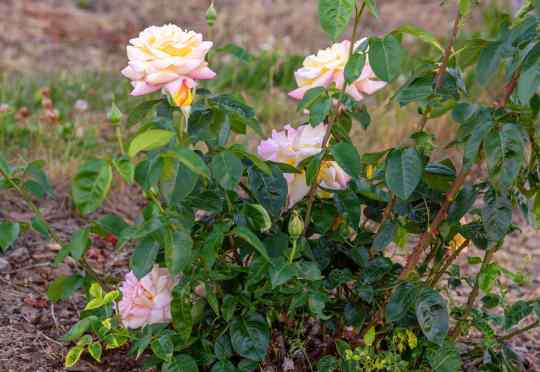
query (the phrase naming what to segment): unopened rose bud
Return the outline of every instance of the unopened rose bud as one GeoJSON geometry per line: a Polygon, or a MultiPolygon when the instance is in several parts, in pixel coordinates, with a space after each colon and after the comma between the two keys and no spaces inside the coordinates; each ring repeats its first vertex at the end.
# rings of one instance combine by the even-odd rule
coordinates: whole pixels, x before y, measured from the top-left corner
{"type": "Polygon", "coordinates": [[[109,121],[114,125],[118,125],[119,124],[121,120],[123,115],[121,111],[119,109],[113,101],[111,109],[109,112],[107,116],[109,121]]]}
{"type": "Polygon", "coordinates": [[[295,210],[289,221],[288,229],[289,235],[292,240],[297,240],[303,233],[304,227],[304,223],[302,219],[295,210]]]}
{"type": "Polygon", "coordinates": [[[213,27],[217,18],[217,12],[214,6],[214,3],[212,2],[209,7],[206,14],[208,27],[211,28],[213,27]]]}

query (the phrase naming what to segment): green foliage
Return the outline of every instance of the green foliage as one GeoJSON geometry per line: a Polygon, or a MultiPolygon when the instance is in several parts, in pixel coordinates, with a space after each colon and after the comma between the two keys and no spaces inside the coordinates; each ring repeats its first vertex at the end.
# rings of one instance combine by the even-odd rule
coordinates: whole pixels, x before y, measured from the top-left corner
{"type": "Polygon", "coordinates": [[[324,30],[332,40],[337,40],[346,29],[353,15],[355,8],[355,0],[319,0],[319,16],[321,25],[324,30]]]}

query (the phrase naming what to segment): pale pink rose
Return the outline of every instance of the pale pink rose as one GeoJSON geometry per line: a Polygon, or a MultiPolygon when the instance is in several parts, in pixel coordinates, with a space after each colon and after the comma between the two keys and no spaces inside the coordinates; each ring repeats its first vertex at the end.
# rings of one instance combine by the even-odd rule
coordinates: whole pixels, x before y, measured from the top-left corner
{"type": "MultiPolygon", "coordinates": [[[[323,123],[314,128],[307,124],[295,129],[287,125],[283,131],[272,131],[272,137],[260,143],[257,150],[259,155],[262,159],[298,166],[304,160],[309,157],[317,154],[322,151],[322,144],[327,127],[323,123]]],[[[328,189],[339,190],[346,188],[350,178],[337,163],[328,161],[323,163],[320,176],[321,186],[328,189]]],[[[289,173],[284,175],[288,185],[288,199],[287,208],[291,208],[308,194],[310,188],[307,184],[304,173],[298,174],[289,173]]]]}
{"type": "Polygon", "coordinates": [[[176,25],[169,24],[160,27],[154,26],[148,28],[141,32],[138,37],[130,40],[131,45],[127,46],[128,66],[122,70],[122,74],[131,80],[134,88],[131,94],[137,96],[146,94],[161,90],[166,94],[170,95],[177,106],[183,107],[190,106],[192,99],[192,90],[196,85],[196,81],[213,79],[216,75],[208,66],[204,58],[214,43],[203,40],[202,34],[191,31],[186,32],[176,25]]]}
{"type": "Polygon", "coordinates": [[[148,324],[163,323],[167,323],[172,320],[170,306],[172,299],[172,291],[178,282],[178,278],[173,278],[169,273],[167,269],[154,265],[152,271],[138,281],[133,272],[129,272],[126,276],[121,288],[122,298],[118,305],[121,319],[125,327],[130,328],[139,328],[148,324]]]}
{"type": "MultiPolygon", "coordinates": [[[[299,88],[290,92],[289,96],[300,101],[306,92],[311,89],[317,87],[328,87],[333,84],[339,89],[343,89],[345,81],[344,74],[345,67],[349,59],[350,45],[350,41],[347,40],[337,43],[328,48],[320,51],[315,55],[308,56],[303,63],[303,67],[295,72],[295,77],[299,88]]],[[[384,87],[386,83],[377,79],[369,63],[368,59],[366,59],[365,65],[359,78],[354,82],[347,86],[346,92],[352,96],[355,100],[360,101],[367,95],[373,94],[384,87]]],[[[356,43],[354,47],[358,47],[365,39],[365,38],[356,43]]]]}
{"type": "Polygon", "coordinates": [[[296,173],[284,174],[285,178],[287,181],[288,187],[287,208],[289,209],[302,200],[309,193],[310,187],[306,181],[305,173],[304,172],[300,174],[296,173]]]}
{"type": "Polygon", "coordinates": [[[342,190],[347,188],[347,185],[351,178],[342,168],[337,162],[333,161],[324,161],[321,166],[321,170],[319,176],[320,186],[326,189],[337,190],[342,190]]]}

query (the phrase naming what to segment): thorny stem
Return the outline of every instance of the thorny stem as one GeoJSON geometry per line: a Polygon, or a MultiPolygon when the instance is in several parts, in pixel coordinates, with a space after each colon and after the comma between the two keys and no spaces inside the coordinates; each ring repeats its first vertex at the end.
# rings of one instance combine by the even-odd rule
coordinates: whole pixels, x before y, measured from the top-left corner
{"type": "Polygon", "coordinates": [[[448,269],[450,266],[457,258],[465,248],[469,245],[469,241],[466,241],[459,247],[449,256],[448,257],[441,268],[435,273],[434,273],[433,277],[430,282],[430,285],[433,287],[438,283],[442,276],[448,269]]]}
{"type": "MultiPolygon", "coordinates": [[[[309,189],[307,207],[305,218],[304,234],[306,234],[310,224],[312,209],[319,184],[319,176],[322,165],[322,159],[317,170],[315,180],[309,189]]],[[[356,12],[354,21],[353,32],[349,50],[349,59],[351,58],[354,51],[354,47],[356,40],[361,18],[366,6],[366,1],[363,1],[359,11],[355,5],[356,12]]],[[[326,132],[322,142],[322,147],[323,159],[329,144],[333,126],[336,120],[330,120],[328,123],[326,132]]],[[[347,83],[345,81],[343,87],[343,92],[346,92],[347,83]]],[[[339,107],[337,111],[339,112],[339,107]]]]}
{"type": "Polygon", "coordinates": [[[425,233],[421,237],[410,256],[407,259],[406,265],[400,275],[400,279],[406,279],[416,266],[421,257],[422,254],[433,238],[438,232],[439,227],[446,219],[448,215],[448,210],[455,197],[465,182],[467,177],[470,173],[470,170],[463,170],[458,176],[452,185],[445,197],[445,199],[439,211],[435,217],[431,225],[425,233]]]}
{"type": "MultiPolygon", "coordinates": [[[[462,16],[459,10],[455,19],[450,38],[443,55],[443,57],[436,74],[435,81],[435,85],[433,95],[434,97],[438,91],[442,86],[444,81],[444,77],[447,71],[454,44],[455,44],[459,31],[461,23],[462,16]]],[[[425,110],[423,114],[419,124],[420,130],[424,130],[425,126],[427,123],[431,114],[432,108],[430,104],[425,110]]]]}
{"type": "Polygon", "coordinates": [[[390,199],[383,212],[383,215],[380,223],[376,233],[377,236],[382,229],[386,221],[392,216],[392,212],[397,200],[396,195],[389,193],[390,199]]]}
{"type": "Polygon", "coordinates": [[[450,333],[450,338],[455,339],[461,335],[463,322],[467,320],[471,313],[473,309],[474,304],[478,296],[480,291],[480,287],[479,274],[484,271],[491,261],[494,255],[501,245],[501,243],[498,243],[486,251],[479,273],[476,277],[474,285],[468,297],[467,303],[464,312],[462,320],[458,321],[453,329],[450,333]]]}
{"type": "Polygon", "coordinates": [[[505,341],[510,339],[521,334],[525,333],[530,330],[536,328],[540,326],[540,320],[538,320],[533,323],[525,327],[521,328],[502,336],[498,337],[497,338],[498,341],[505,341]]]}
{"type": "MultiPolygon", "coordinates": [[[[5,172],[0,167],[0,174],[16,191],[23,199],[30,208],[35,215],[45,224],[50,235],[53,241],[59,245],[63,247],[64,243],[44,217],[41,211],[32,200],[31,196],[24,190],[20,188],[18,184],[5,172]]],[[[100,275],[93,270],[84,257],[82,257],[78,263],[81,268],[91,277],[99,283],[103,288],[108,289],[108,286],[106,282],[100,278],[100,275]]]]}

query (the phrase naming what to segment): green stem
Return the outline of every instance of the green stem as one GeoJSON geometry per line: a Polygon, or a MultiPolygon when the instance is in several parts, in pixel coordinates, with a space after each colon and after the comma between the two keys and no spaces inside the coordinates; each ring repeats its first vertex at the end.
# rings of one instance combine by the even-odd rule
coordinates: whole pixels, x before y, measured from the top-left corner
{"type": "Polygon", "coordinates": [[[494,255],[499,248],[503,244],[500,242],[495,245],[487,250],[484,257],[479,273],[476,277],[474,285],[468,297],[467,303],[464,311],[462,319],[457,322],[454,328],[450,333],[450,338],[454,340],[459,337],[460,337],[464,328],[463,326],[472,312],[475,302],[480,292],[480,274],[485,271],[487,267],[493,258],[494,255]]]}
{"type": "Polygon", "coordinates": [[[125,155],[125,150],[123,140],[122,130],[120,126],[121,125],[117,125],[115,129],[116,137],[120,150],[121,154],[124,155],[125,155]]]}
{"type": "Polygon", "coordinates": [[[177,141],[179,145],[183,145],[184,141],[184,137],[185,117],[183,113],[182,112],[179,116],[179,118],[178,123],[176,128],[177,130],[177,141]]]}
{"type": "Polygon", "coordinates": [[[292,263],[296,255],[297,247],[297,239],[293,239],[292,242],[292,247],[291,252],[289,258],[289,263],[292,263]]]}

